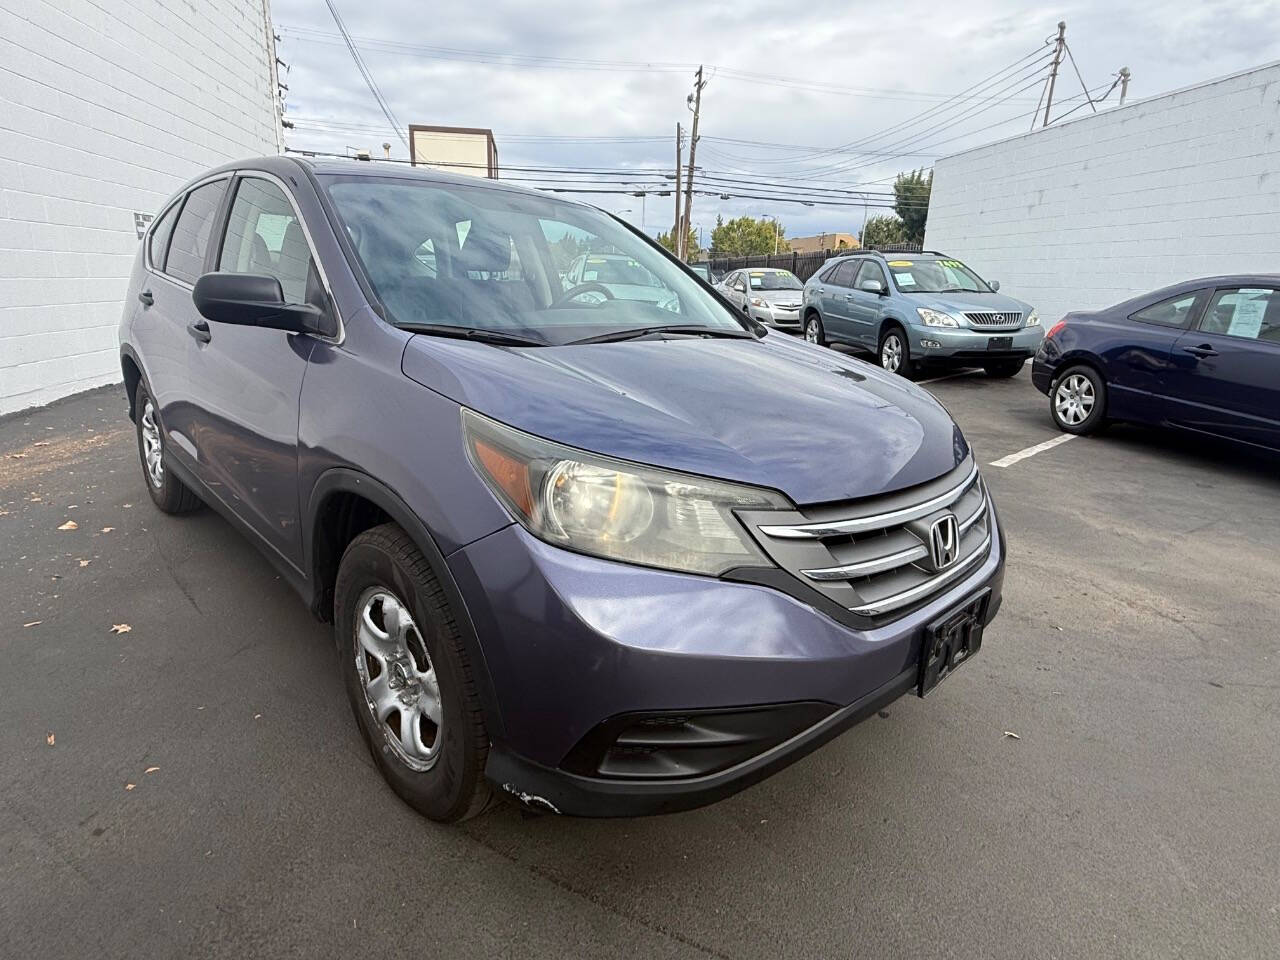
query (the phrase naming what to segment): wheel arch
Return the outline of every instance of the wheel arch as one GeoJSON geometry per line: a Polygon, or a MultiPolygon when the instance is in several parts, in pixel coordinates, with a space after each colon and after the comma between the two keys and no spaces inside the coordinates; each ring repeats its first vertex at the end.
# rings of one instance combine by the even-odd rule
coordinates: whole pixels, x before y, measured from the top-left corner
{"type": "Polygon", "coordinates": [[[127,344],[121,347],[120,360],[123,380],[127,396],[128,414],[130,420],[135,422],[136,414],[136,395],[138,384],[144,380],[145,376],[141,363],[132,347],[127,344]]]}
{"type": "Polygon", "coordinates": [[[426,559],[450,603],[472,664],[489,731],[496,739],[503,736],[501,713],[483,650],[467,606],[442,552],[428,529],[403,500],[389,487],[365,473],[347,467],[334,467],[322,474],[314,485],[306,507],[303,552],[312,586],[310,601],[312,613],[323,622],[333,622],[334,585],[342,555],[349,542],[365,530],[386,522],[395,522],[410,537],[426,559]]]}

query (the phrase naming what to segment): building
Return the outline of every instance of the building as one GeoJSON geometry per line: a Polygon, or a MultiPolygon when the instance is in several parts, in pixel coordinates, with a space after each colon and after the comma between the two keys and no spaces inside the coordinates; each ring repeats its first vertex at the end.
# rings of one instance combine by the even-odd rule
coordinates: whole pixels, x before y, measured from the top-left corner
{"type": "Polygon", "coordinates": [[[499,175],[496,142],[490,129],[437,126],[410,125],[409,132],[411,162],[457,174],[465,174],[496,179],[499,175]]]}
{"type": "Polygon", "coordinates": [[[849,249],[857,249],[860,245],[856,236],[848,233],[825,233],[814,236],[787,238],[790,249],[798,253],[818,253],[826,250],[849,249]]]}
{"type": "Polygon", "coordinates": [[[1280,271],[1280,62],[1051,126],[937,161],[924,246],[960,257],[985,276],[1001,280],[1003,291],[1035,304],[1048,324],[1069,310],[1099,308],[1177,280],[1228,273],[1280,271]]]}
{"type": "Polygon", "coordinates": [[[0,9],[3,67],[0,71],[0,357],[0,415],[40,404],[68,394],[121,379],[116,330],[141,228],[180,185],[206,168],[238,157],[281,152],[275,49],[267,0],[190,0],[178,5],[159,0],[133,0],[128,4],[100,4],[84,0],[61,0],[57,3],[10,4],[0,9]]]}

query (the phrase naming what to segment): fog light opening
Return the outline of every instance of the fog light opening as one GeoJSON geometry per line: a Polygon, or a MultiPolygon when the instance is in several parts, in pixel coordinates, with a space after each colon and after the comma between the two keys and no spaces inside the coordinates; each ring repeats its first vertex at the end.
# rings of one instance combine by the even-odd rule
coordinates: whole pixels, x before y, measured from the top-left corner
{"type": "Polygon", "coordinates": [[[927,339],[920,339],[920,346],[924,348],[931,348],[936,349],[941,348],[942,344],[938,341],[927,339]]]}

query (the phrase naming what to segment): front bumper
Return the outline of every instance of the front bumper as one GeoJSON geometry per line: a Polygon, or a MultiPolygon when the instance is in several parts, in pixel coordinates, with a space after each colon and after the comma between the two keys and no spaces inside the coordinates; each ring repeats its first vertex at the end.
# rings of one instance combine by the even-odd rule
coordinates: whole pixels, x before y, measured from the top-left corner
{"type": "Polygon", "coordinates": [[[515,524],[455,552],[448,560],[478,632],[507,735],[490,749],[486,773],[497,785],[532,808],[585,816],[625,816],[670,812],[699,806],[727,796],[781,769],[914,687],[924,627],[983,588],[992,588],[988,619],[999,609],[1005,543],[994,537],[989,555],[969,577],[899,620],[863,628],[852,627],[781,590],[761,585],[656,570],[584,556],[546,545],[515,524]],[[670,772],[600,775],[604,765],[582,764],[583,746],[624,715],[767,712],[783,724],[758,752],[685,776],[678,763],[670,772]]]}
{"type": "Polygon", "coordinates": [[[777,307],[760,308],[750,304],[749,311],[751,317],[773,328],[782,330],[797,331],[801,330],[800,311],[799,305],[794,309],[788,310],[777,307]]]}
{"type": "Polygon", "coordinates": [[[979,363],[986,361],[1029,358],[1035,354],[1044,336],[1043,326],[1025,327],[1016,331],[984,330],[968,328],[928,327],[921,324],[913,324],[910,331],[912,353],[914,358],[979,363]],[[1009,344],[999,349],[990,349],[991,338],[1009,338],[1009,344]]]}

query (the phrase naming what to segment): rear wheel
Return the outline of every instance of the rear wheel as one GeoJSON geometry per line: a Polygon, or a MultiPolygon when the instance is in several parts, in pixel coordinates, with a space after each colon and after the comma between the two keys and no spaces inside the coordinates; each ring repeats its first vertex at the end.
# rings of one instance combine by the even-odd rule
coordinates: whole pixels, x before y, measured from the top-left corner
{"type": "Polygon", "coordinates": [[[821,320],[818,314],[812,313],[805,319],[804,332],[804,337],[806,341],[817,345],[825,345],[826,343],[824,331],[821,320]]]}
{"type": "Polygon", "coordinates": [[[401,527],[388,523],[357,536],[344,552],[335,587],[335,624],[345,686],[359,728],[374,761],[389,785],[404,801],[430,819],[453,823],[482,813],[493,794],[483,775],[489,740],[469,660],[449,601],[425,558],[401,527]]]}
{"type": "Polygon", "coordinates": [[[190,512],[202,505],[200,499],[167,468],[164,435],[158,409],[144,382],[140,381],[136,389],[134,410],[138,451],[148,492],[156,506],[165,513],[178,514],[190,512]]]}
{"type": "Polygon", "coordinates": [[[1106,423],[1106,387],[1100,375],[1091,367],[1079,365],[1064,371],[1054,383],[1050,393],[1051,414],[1058,427],[1065,432],[1079,435],[1090,434],[1100,429],[1106,423]]]}
{"type": "Polygon", "coordinates": [[[914,375],[914,368],[906,335],[900,327],[890,326],[882,333],[877,355],[880,366],[887,371],[911,379],[914,375]]]}
{"type": "Polygon", "coordinates": [[[1021,359],[1005,360],[985,364],[984,369],[988,377],[995,378],[1011,378],[1017,375],[1023,368],[1025,361],[1021,359]]]}

